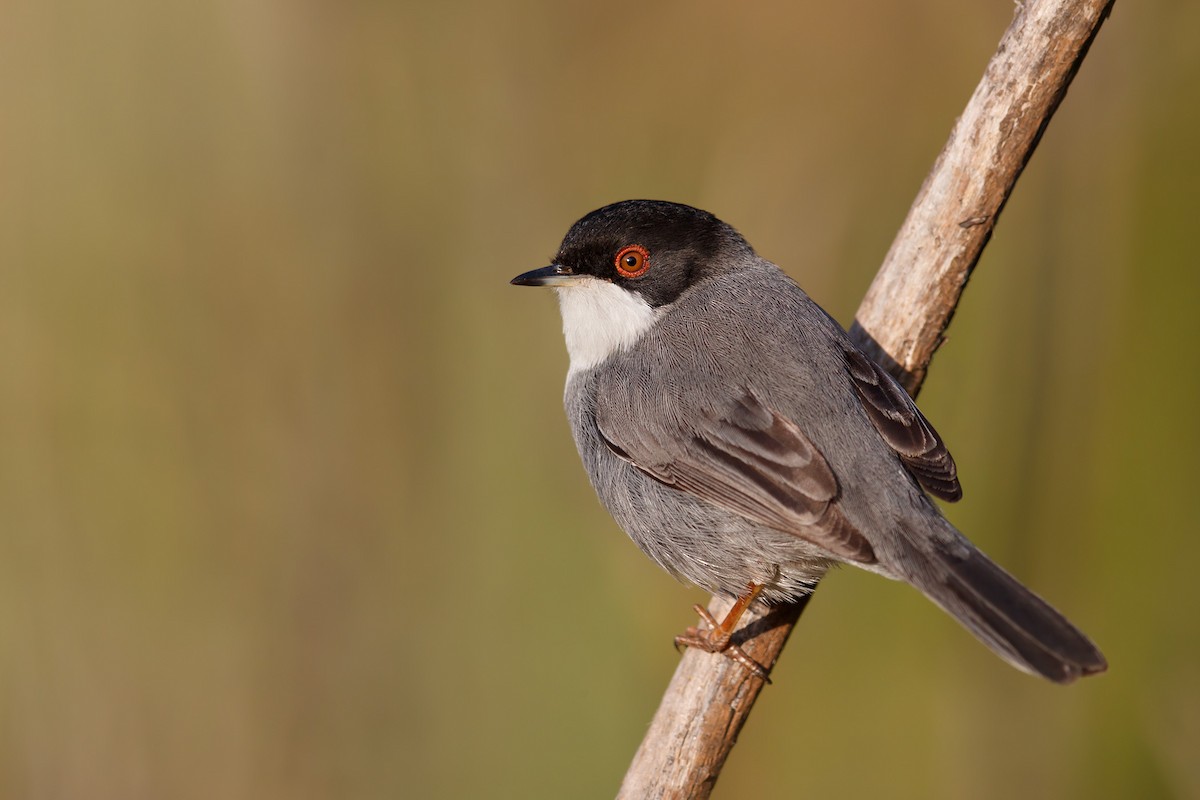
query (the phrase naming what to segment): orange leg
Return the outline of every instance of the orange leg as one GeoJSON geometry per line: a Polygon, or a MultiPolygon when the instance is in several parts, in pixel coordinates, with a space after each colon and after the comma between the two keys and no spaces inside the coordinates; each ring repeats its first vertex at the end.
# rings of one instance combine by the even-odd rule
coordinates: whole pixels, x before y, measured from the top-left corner
{"type": "Polygon", "coordinates": [[[762,590],[762,584],[749,583],[747,594],[740,596],[721,622],[717,622],[704,606],[698,604],[693,607],[707,627],[689,627],[684,634],[674,639],[677,648],[681,646],[691,647],[712,653],[721,653],[740,664],[759,677],[769,682],[766,669],[748,656],[739,646],[731,642],[732,636],[741,617],[762,590]]]}

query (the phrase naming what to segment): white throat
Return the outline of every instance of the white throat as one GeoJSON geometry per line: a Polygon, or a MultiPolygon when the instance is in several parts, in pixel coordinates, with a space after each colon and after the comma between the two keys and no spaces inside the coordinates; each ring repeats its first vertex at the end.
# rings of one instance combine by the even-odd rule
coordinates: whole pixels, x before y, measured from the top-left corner
{"type": "Polygon", "coordinates": [[[569,285],[556,287],[563,323],[563,329],[570,360],[568,377],[601,364],[615,353],[630,347],[658,320],[660,314],[635,293],[627,291],[609,282],[590,277],[583,277],[569,285]]]}

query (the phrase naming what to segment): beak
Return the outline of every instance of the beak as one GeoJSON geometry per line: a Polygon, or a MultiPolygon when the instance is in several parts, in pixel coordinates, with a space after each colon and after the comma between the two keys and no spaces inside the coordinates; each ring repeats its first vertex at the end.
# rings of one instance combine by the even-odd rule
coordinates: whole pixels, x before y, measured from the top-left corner
{"type": "Polygon", "coordinates": [[[576,275],[567,267],[555,264],[523,273],[510,281],[511,285],[528,286],[559,286],[568,285],[577,281],[581,277],[576,275]]]}

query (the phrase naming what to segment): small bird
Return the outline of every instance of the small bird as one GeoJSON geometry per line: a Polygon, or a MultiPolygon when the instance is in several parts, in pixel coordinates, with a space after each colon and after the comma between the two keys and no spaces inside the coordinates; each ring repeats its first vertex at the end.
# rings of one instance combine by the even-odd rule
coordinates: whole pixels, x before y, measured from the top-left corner
{"type": "Polygon", "coordinates": [[[851,341],[844,330],[777,266],[760,257],[735,229],[704,210],[664,201],[632,200],[605,206],[583,217],[571,227],[551,265],[514,277],[514,285],[553,287],[557,292],[570,361],[564,401],[573,437],[592,485],[603,504],[641,550],[672,575],[738,601],[720,624],[699,606],[706,627],[690,628],[675,643],[727,655],[765,679],[765,671],[731,641],[741,614],[752,602],[783,603],[810,593],[832,564],[845,563],[914,585],[1012,666],[1062,684],[1107,669],[1107,662],[1095,645],[1063,616],[984,555],[948,522],[929,496],[956,502],[962,494],[954,461],[942,440],[900,385],[851,341]]]}

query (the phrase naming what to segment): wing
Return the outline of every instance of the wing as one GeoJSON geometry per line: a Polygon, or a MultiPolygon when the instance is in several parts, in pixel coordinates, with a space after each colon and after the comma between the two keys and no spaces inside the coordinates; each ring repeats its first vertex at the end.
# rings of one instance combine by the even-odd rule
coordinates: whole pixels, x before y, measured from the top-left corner
{"type": "Polygon", "coordinates": [[[692,420],[687,433],[676,431],[658,438],[625,420],[604,419],[603,411],[598,417],[599,432],[611,450],[653,479],[766,526],[799,536],[844,560],[869,564],[877,560],[867,539],[847,521],[837,504],[838,483],[826,460],[798,426],[764,404],[748,390],[728,407],[692,420]]]}
{"type": "Polygon", "coordinates": [[[907,393],[883,368],[857,350],[846,350],[848,372],[868,416],[884,440],[897,453],[908,470],[930,494],[952,503],[962,498],[962,489],[957,477],[956,465],[941,438],[921,413],[907,393]]]}

